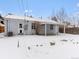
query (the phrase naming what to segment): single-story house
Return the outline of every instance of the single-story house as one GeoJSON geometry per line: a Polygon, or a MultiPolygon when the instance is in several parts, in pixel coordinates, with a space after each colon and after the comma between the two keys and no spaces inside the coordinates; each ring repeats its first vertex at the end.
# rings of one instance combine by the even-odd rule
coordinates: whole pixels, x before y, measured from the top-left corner
{"type": "Polygon", "coordinates": [[[4,17],[5,21],[4,20],[5,26],[5,34],[6,36],[8,32],[12,32],[14,36],[15,35],[29,35],[33,34],[34,36],[34,34],[47,35],[58,34],[59,32],[59,27],[60,23],[57,22],[49,19],[43,19],[30,17],[26,16],[27,17],[23,16],[9,15],[8,15],[4,17]]]}

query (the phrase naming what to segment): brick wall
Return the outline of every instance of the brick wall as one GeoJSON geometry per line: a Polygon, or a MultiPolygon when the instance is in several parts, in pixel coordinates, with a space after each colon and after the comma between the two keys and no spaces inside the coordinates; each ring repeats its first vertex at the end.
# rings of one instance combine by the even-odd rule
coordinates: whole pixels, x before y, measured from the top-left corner
{"type": "Polygon", "coordinates": [[[0,26],[0,33],[4,32],[4,27],[0,26]]]}

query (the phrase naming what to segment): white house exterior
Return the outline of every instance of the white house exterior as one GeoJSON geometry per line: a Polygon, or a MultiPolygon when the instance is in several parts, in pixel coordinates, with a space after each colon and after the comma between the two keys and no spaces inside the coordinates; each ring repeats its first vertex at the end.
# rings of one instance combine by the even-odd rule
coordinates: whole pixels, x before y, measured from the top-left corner
{"type": "Polygon", "coordinates": [[[51,35],[52,34],[58,34],[59,32],[59,26],[60,24],[52,20],[44,19],[37,18],[27,17],[18,16],[12,15],[8,15],[4,17],[5,21],[4,20],[5,24],[5,34],[6,36],[8,32],[13,32],[13,35],[20,35],[21,34],[26,35],[37,34],[38,31],[38,34],[42,34],[40,35],[44,34],[47,35],[47,34],[51,35]]]}

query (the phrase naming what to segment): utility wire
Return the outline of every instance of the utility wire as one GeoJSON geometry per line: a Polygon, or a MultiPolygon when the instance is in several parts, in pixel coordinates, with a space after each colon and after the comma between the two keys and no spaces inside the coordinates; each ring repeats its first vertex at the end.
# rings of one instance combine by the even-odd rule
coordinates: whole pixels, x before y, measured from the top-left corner
{"type": "Polygon", "coordinates": [[[17,0],[18,8],[18,9],[21,14],[22,11],[23,13],[25,9],[24,5],[24,1],[22,0],[17,0]]]}
{"type": "Polygon", "coordinates": [[[19,0],[17,0],[18,7],[18,11],[21,13],[22,12],[21,1],[19,0]]]}
{"type": "Polygon", "coordinates": [[[23,11],[25,11],[24,0],[21,0],[21,4],[23,11]]]}
{"type": "Polygon", "coordinates": [[[25,0],[25,15],[27,13],[28,16],[29,10],[29,0],[25,0]],[[27,12],[26,11],[27,9],[27,12]]]}
{"type": "MultiPolygon", "coordinates": [[[[26,9],[28,11],[29,9],[29,1],[27,0],[17,0],[18,4],[18,8],[20,13],[23,12],[24,12],[23,15],[25,12],[26,9]]],[[[28,16],[28,12],[27,13],[28,16]]]]}

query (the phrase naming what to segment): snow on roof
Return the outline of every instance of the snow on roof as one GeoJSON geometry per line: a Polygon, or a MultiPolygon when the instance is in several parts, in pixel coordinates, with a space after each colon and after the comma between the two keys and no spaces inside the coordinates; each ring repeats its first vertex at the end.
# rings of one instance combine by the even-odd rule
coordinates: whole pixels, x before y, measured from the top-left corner
{"type": "Polygon", "coordinates": [[[23,16],[20,16],[12,15],[8,15],[3,18],[14,19],[19,19],[31,21],[35,21],[44,23],[51,24],[61,24],[53,20],[47,19],[43,19],[30,17],[25,16],[27,17],[23,16]]]}

